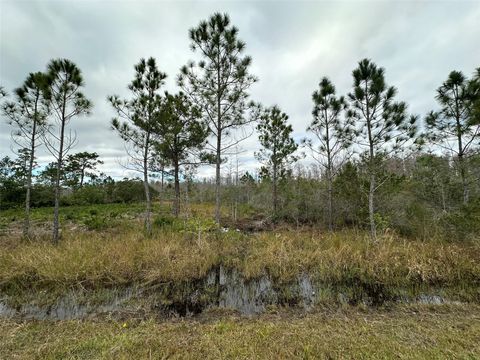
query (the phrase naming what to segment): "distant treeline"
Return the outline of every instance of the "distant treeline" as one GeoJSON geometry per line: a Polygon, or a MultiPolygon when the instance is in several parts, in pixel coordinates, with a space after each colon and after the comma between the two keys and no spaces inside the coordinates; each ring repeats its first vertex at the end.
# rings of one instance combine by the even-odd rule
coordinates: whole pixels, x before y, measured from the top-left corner
{"type": "MultiPolygon", "coordinates": [[[[382,160],[382,171],[378,174],[383,184],[377,195],[376,225],[379,231],[395,231],[405,236],[421,239],[440,238],[449,240],[474,239],[480,232],[480,182],[474,182],[470,192],[471,200],[464,205],[461,180],[452,160],[448,157],[437,156],[430,154],[417,154],[404,158],[392,157],[382,160]]],[[[329,185],[322,168],[316,165],[304,166],[297,164],[281,177],[278,186],[278,209],[274,219],[271,208],[272,179],[266,174],[253,174],[231,168],[230,173],[222,178],[221,184],[224,207],[223,221],[232,224],[242,223],[245,219],[257,219],[269,222],[285,222],[301,226],[312,225],[325,229],[329,228],[329,185]]],[[[364,161],[347,161],[339,170],[334,180],[332,228],[368,228],[368,191],[369,183],[364,161]]],[[[62,205],[79,205],[136,202],[144,201],[143,182],[139,179],[125,179],[117,181],[103,174],[94,175],[95,169],[91,169],[87,181],[81,186],[72,174],[65,174],[62,181],[63,190],[61,200],[62,205]]],[[[25,199],[24,180],[21,169],[15,161],[4,158],[1,162],[1,174],[0,209],[23,206],[25,199]]],[[[192,178],[186,178],[181,184],[181,205],[188,210],[191,203],[211,204],[215,203],[215,178],[196,181],[192,178]]],[[[49,172],[48,167],[37,175],[32,190],[31,206],[35,207],[54,206],[53,183],[44,175],[49,172]]],[[[171,176],[165,173],[165,181],[150,182],[151,199],[173,202],[175,195],[171,176]]],[[[480,154],[470,157],[472,175],[480,176],[480,154]]]]}
{"type": "MultiPolygon", "coordinates": [[[[139,202],[144,200],[144,195],[143,182],[138,179],[125,179],[116,181],[110,177],[102,175],[89,180],[81,186],[69,184],[68,180],[65,180],[62,185],[62,195],[60,198],[60,205],[80,205],[95,204],[139,202]]],[[[0,210],[23,206],[25,202],[25,180],[23,176],[15,166],[15,163],[8,158],[3,158],[0,162],[0,210]]],[[[30,201],[30,207],[43,207],[54,206],[55,201],[54,192],[54,185],[50,179],[44,179],[45,171],[38,174],[38,180],[33,183],[30,201]]]]}

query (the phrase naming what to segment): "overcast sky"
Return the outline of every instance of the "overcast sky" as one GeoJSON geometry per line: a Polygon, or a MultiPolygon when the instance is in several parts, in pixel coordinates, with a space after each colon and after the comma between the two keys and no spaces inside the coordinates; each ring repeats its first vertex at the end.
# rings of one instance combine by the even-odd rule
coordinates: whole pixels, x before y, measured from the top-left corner
{"type": "MultiPolygon", "coordinates": [[[[311,120],[311,96],[321,77],[327,76],[335,83],[340,94],[346,94],[352,86],[351,73],[360,59],[369,58],[386,69],[386,81],[399,89],[398,99],[406,101],[411,112],[422,116],[435,107],[435,90],[453,69],[459,70],[470,76],[480,64],[480,1],[256,1],[221,2],[207,1],[117,1],[113,0],[45,1],[0,0],[0,84],[10,93],[23,82],[29,72],[42,71],[51,58],[68,58],[77,64],[83,73],[86,85],[84,91],[94,104],[92,116],[74,119],[70,127],[77,131],[79,142],[74,151],[96,151],[106,163],[101,169],[113,177],[131,175],[117,164],[126,155],[122,142],[109,126],[113,113],[105,98],[110,94],[128,95],[126,87],[133,77],[133,66],[142,57],[155,57],[160,69],[168,74],[165,90],[176,91],[175,79],[180,67],[195,56],[189,49],[188,29],[215,12],[227,12],[239,30],[239,37],[247,43],[246,52],[254,58],[251,72],[260,79],[251,89],[251,98],[267,106],[278,104],[289,116],[294,129],[294,137],[298,140],[305,136],[305,129],[311,120]]],[[[253,169],[258,166],[252,155],[259,145],[255,134],[241,145],[247,151],[240,156],[243,169],[253,169]]],[[[11,155],[10,128],[2,118],[0,124],[0,157],[11,155]]],[[[213,169],[207,167],[199,170],[199,177],[213,174],[213,169]]],[[[40,151],[39,162],[44,163],[50,160],[46,151],[40,151]]]]}

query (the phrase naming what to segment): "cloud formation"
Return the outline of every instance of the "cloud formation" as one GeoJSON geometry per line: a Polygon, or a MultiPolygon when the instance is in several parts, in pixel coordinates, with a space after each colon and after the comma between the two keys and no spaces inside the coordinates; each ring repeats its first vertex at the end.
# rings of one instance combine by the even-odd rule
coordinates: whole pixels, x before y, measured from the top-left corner
{"type": "MultiPolygon", "coordinates": [[[[70,127],[77,132],[79,142],[74,151],[97,151],[105,162],[102,170],[116,178],[131,175],[117,164],[125,155],[123,143],[110,128],[110,120],[114,114],[105,98],[110,94],[128,95],[126,87],[133,77],[133,66],[142,57],[154,56],[161,70],[168,74],[165,90],[176,91],[175,79],[180,67],[195,56],[189,49],[188,30],[217,11],[229,13],[233,23],[239,28],[239,37],[247,43],[246,52],[253,57],[252,73],[260,79],[251,89],[252,98],[267,106],[278,104],[289,116],[294,129],[294,137],[298,140],[305,136],[305,129],[311,119],[311,96],[321,77],[327,76],[335,83],[340,94],[347,94],[352,84],[351,73],[360,59],[367,57],[386,69],[386,81],[399,89],[398,98],[407,102],[411,112],[422,116],[436,107],[434,99],[435,90],[453,69],[459,70],[470,76],[480,64],[480,25],[480,2],[444,1],[395,1],[305,2],[297,1],[201,2],[104,1],[98,0],[72,1],[23,1],[1,0],[0,5],[0,84],[9,92],[21,85],[29,72],[42,71],[51,58],[63,57],[74,61],[82,70],[86,85],[84,93],[95,103],[92,116],[74,119],[70,127]]],[[[258,165],[252,155],[259,145],[255,135],[241,145],[246,151],[239,156],[244,169],[255,169],[258,165]]],[[[10,128],[2,118],[0,124],[0,156],[10,155],[10,128]]],[[[199,176],[209,176],[214,173],[211,167],[199,169],[199,176]]],[[[39,155],[39,163],[50,161],[49,154],[43,150],[39,155]]]]}

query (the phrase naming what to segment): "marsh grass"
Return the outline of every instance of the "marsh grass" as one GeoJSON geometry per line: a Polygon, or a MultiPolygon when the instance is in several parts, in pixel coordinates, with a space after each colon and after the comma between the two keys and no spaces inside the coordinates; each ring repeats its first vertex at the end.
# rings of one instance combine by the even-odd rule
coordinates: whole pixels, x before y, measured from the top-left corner
{"type": "MultiPolygon", "coordinates": [[[[345,292],[354,289],[392,293],[407,289],[417,293],[429,288],[450,289],[461,298],[480,302],[480,242],[446,242],[432,238],[422,242],[403,238],[391,233],[382,234],[377,244],[372,244],[367,233],[351,230],[329,233],[310,228],[298,229],[281,228],[275,231],[246,234],[233,230],[223,232],[210,218],[211,207],[200,205],[193,206],[188,217],[174,218],[170,215],[168,204],[155,204],[154,230],[152,236],[146,236],[143,230],[142,204],[112,204],[90,206],[72,206],[62,210],[62,217],[69,226],[63,226],[61,245],[51,246],[49,232],[28,241],[10,232],[0,236],[0,292],[9,296],[30,296],[35,298],[39,294],[48,294],[48,301],[72,290],[97,290],[130,286],[154,286],[161,283],[194,281],[203,277],[213,268],[222,265],[227,268],[239,270],[246,278],[257,278],[268,274],[276,283],[287,283],[304,273],[323,285],[326,292],[340,288],[345,292]],[[98,226],[86,226],[85,221],[99,222],[98,226]]],[[[4,227],[11,230],[22,223],[17,209],[0,215],[4,227]]],[[[32,216],[39,227],[48,228],[45,221],[50,217],[49,209],[34,209],[32,216]]]]}
{"type": "Polygon", "coordinates": [[[213,268],[219,265],[239,270],[246,278],[257,278],[266,274],[279,283],[288,283],[305,272],[326,287],[359,288],[386,292],[400,289],[451,288],[460,294],[469,292],[469,300],[479,301],[480,261],[480,246],[474,243],[449,243],[433,240],[426,242],[411,241],[392,234],[384,235],[375,246],[370,242],[367,234],[350,231],[344,231],[331,234],[310,230],[300,231],[286,230],[246,235],[236,231],[220,232],[211,222],[197,219],[181,219],[155,227],[153,235],[147,238],[141,230],[143,224],[137,219],[131,219],[120,226],[100,231],[64,231],[60,246],[53,246],[47,240],[7,242],[0,248],[0,291],[11,296],[17,294],[47,293],[51,296],[59,296],[69,290],[81,289],[92,290],[133,285],[148,286],[168,282],[187,282],[202,278],[213,268]]]}

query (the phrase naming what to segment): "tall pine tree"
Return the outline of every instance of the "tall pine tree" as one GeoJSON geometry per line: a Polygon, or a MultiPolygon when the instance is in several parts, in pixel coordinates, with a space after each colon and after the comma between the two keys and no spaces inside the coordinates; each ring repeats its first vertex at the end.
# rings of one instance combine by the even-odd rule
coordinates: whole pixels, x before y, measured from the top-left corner
{"type": "Polygon", "coordinates": [[[48,84],[46,74],[39,72],[35,73],[30,73],[22,86],[14,91],[15,100],[4,104],[3,111],[9,120],[9,124],[13,126],[12,138],[15,143],[20,146],[26,158],[28,163],[25,182],[26,193],[25,200],[25,215],[23,229],[23,235],[29,238],[30,228],[30,202],[31,196],[33,171],[35,162],[36,150],[41,144],[41,139],[45,132],[47,119],[49,113],[48,104],[48,84]]]}
{"type": "Polygon", "coordinates": [[[201,120],[201,112],[191,102],[185,94],[181,93],[172,95],[167,93],[164,105],[161,112],[160,120],[156,129],[156,133],[159,137],[159,141],[155,147],[160,158],[165,160],[168,166],[173,167],[175,196],[173,211],[174,215],[178,217],[180,210],[180,172],[182,168],[188,165],[198,165],[203,159],[202,151],[205,145],[208,134],[208,128],[204,121],[201,120]]]}
{"type": "Polygon", "coordinates": [[[58,245],[59,239],[59,212],[61,189],[60,181],[63,170],[64,158],[68,152],[76,143],[76,135],[70,131],[67,135],[67,127],[71,120],[80,115],[84,115],[89,114],[93,104],[85,97],[81,90],[84,85],[83,77],[80,70],[74,63],[67,59],[54,59],[48,65],[47,72],[49,99],[49,106],[51,110],[54,123],[54,127],[48,127],[48,135],[45,139],[45,143],[48,149],[55,159],[56,165],[55,192],[54,217],[53,228],[53,243],[58,245]]]}
{"type": "MultiPolygon", "coordinates": [[[[475,77],[471,80],[467,79],[464,74],[458,71],[452,71],[445,82],[437,89],[436,99],[441,107],[439,111],[429,113],[426,119],[426,131],[425,136],[433,145],[441,148],[452,154],[459,170],[463,191],[463,201],[466,205],[469,199],[469,191],[470,181],[469,172],[467,160],[472,150],[480,145],[480,118],[476,112],[476,108],[480,102],[480,93],[478,81],[475,77]]],[[[480,76],[480,69],[477,69],[477,76],[480,76]]]]}
{"type": "Polygon", "coordinates": [[[397,91],[395,87],[387,85],[385,81],[384,69],[378,66],[369,59],[364,59],[359,62],[357,69],[353,70],[353,91],[348,95],[351,107],[348,113],[351,120],[355,121],[355,130],[356,134],[355,145],[362,150],[367,162],[367,167],[369,178],[369,185],[368,202],[370,227],[372,240],[376,241],[375,199],[375,193],[382,184],[377,177],[377,172],[381,155],[390,154],[401,149],[406,142],[415,136],[417,117],[407,115],[407,105],[403,102],[394,102],[397,91]]]}
{"type": "Polygon", "coordinates": [[[259,133],[259,139],[262,149],[256,153],[256,158],[264,164],[264,170],[272,177],[272,194],[273,212],[275,218],[278,213],[278,181],[288,163],[289,164],[297,160],[293,155],[298,147],[291,135],[293,131],[292,126],[287,124],[288,116],[280,110],[276,105],[266,110],[265,110],[260,119],[257,129],[259,133]]]}
{"type": "Polygon", "coordinates": [[[195,105],[200,108],[208,124],[210,130],[215,140],[211,147],[214,152],[216,169],[215,196],[215,218],[218,224],[220,220],[221,196],[220,194],[222,154],[247,136],[235,139],[233,130],[238,129],[256,119],[255,114],[247,114],[254,106],[248,99],[248,89],[257,79],[248,72],[252,61],[250,57],[243,55],[245,48],[245,43],[238,39],[238,29],[231,25],[229,15],[216,13],[207,21],[202,21],[197,27],[190,30],[191,47],[194,52],[198,52],[203,59],[197,63],[191,62],[188,66],[184,66],[178,79],[178,84],[195,105]]]}
{"type": "Polygon", "coordinates": [[[152,210],[149,180],[149,172],[155,152],[156,137],[155,128],[158,122],[162,101],[160,90],[167,75],[158,69],[155,59],[151,57],[147,60],[142,58],[139,63],[135,65],[135,77],[127,87],[131,92],[131,98],[122,100],[116,95],[107,97],[119,117],[112,120],[112,127],[129,146],[127,150],[129,157],[129,164],[126,166],[131,169],[142,173],[146,203],[146,214],[145,225],[147,234],[151,234],[151,214],[152,210]]]}
{"type": "Polygon", "coordinates": [[[328,186],[328,222],[329,230],[333,231],[333,180],[336,173],[341,167],[344,161],[348,159],[348,149],[351,145],[353,132],[351,121],[347,120],[342,116],[347,108],[347,104],[343,96],[337,98],[335,87],[329,79],[325,77],[320,81],[318,90],[314,91],[312,98],[314,104],[314,108],[312,112],[313,119],[307,130],[315,136],[315,142],[309,139],[304,140],[305,145],[310,149],[315,160],[324,168],[328,186]]]}

